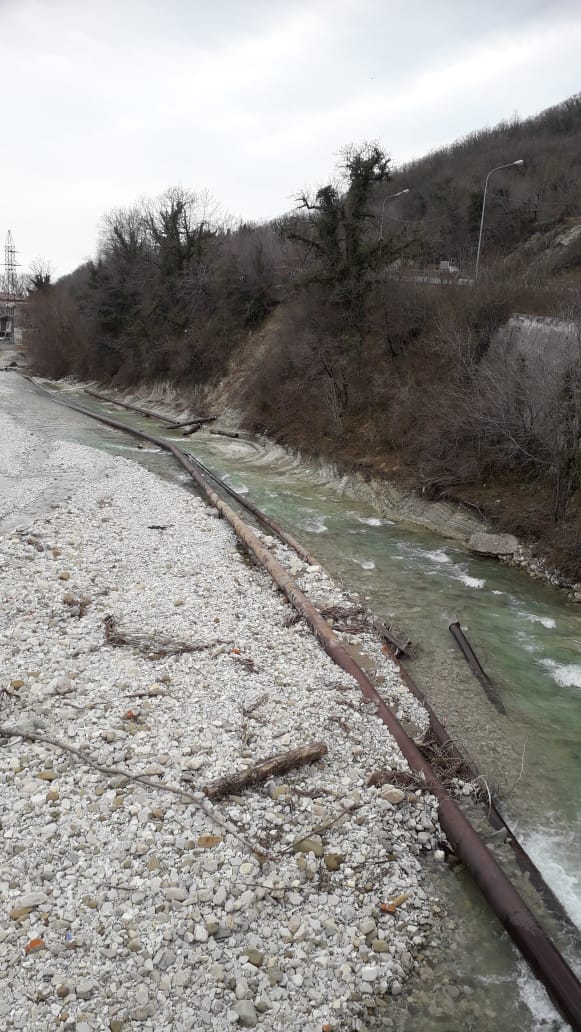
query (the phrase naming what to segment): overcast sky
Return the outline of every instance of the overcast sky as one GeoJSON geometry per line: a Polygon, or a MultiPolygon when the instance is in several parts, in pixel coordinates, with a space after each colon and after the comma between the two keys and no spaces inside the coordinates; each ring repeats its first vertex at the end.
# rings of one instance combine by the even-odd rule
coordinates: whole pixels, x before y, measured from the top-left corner
{"type": "Polygon", "coordinates": [[[0,163],[0,243],[11,228],[24,270],[36,255],[51,259],[58,273],[65,273],[94,254],[99,220],[104,211],[177,184],[207,190],[233,215],[251,219],[268,218],[289,209],[298,190],[327,180],[343,144],[377,138],[398,164],[508,116],[532,114],[581,90],[581,2],[573,0],[278,0],[0,0],[2,159],[0,163]]]}

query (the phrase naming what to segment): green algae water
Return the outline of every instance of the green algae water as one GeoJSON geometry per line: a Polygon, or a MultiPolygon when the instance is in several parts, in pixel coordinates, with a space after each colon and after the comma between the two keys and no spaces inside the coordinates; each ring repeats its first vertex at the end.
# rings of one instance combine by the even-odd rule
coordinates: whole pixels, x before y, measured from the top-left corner
{"type": "MultiPolygon", "coordinates": [[[[333,575],[359,594],[377,616],[400,627],[418,646],[417,658],[409,665],[410,673],[425,692],[452,737],[475,763],[488,785],[499,793],[506,817],[577,926],[581,928],[581,612],[563,594],[519,571],[470,554],[455,541],[383,517],[365,502],[349,497],[331,471],[308,464],[265,442],[227,439],[202,432],[179,443],[295,534],[333,575]],[[458,618],[504,702],[506,716],[496,712],[471,674],[447,630],[450,622],[458,618]]],[[[442,948],[437,956],[429,956],[411,993],[370,1015],[368,1028],[408,1030],[496,1030],[500,1020],[506,1028],[529,1032],[565,1028],[465,873],[450,865],[430,864],[430,878],[448,913],[442,927],[442,948]]],[[[162,477],[192,484],[167,453],[136,443],[73,412],[58,408],[29,385],[15,378],[5,406],[23,423],[51,438],[72,440],[135,459],[162,477]]],[[[81,392],[67,391],[63,396],[96,412],[113,414],[118,421],[165,436],[152,421],[98,402],[81,392]]],[[[557,924],[549,929],[575,967],[579,962],[557,924]]],[[[510,866],[510,847],[490,844],[510,866]]]]}

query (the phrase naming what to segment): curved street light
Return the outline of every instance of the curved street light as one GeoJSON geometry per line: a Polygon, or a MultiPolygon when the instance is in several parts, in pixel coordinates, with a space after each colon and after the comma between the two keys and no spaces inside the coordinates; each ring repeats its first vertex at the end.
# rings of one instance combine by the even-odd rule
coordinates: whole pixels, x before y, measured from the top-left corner
{"type": "Polygon", "coordinates": [[[499,170],[515,166],[520,166],[524,164],[524,159],[518,159],[512,162],[498,166],[489,171],[486,177],[483,198],[480,227],[477,254],[476,259],[474,280],[477,281],[478,275],[484,223],[485,207],[487,194],[488,182],[491,175],[499,170]]]}
{"type": "Polygon", "coordinates": [[[379,243],[383,241],[383,229],[384,213],[385,205],[387,201],[393,199],[410,192],[409,188],[406,188],[391,195],[386,196],[383,200],[381,211],[380,226],[378,239],[379,243]]]}

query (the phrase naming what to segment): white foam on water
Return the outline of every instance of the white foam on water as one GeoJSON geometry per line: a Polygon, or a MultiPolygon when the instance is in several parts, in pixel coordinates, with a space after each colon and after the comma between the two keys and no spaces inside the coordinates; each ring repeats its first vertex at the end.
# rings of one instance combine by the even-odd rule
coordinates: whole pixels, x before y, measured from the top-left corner
{"type": "Polygon", "coordinates": [[[542,873],[545,880],[551,887],[573,921],[581,929],[581,857],[572,830],[570,835],[544,828],[525,833],[522,838],[524,847],[542,873]],[[563,866],[563,861],[566,865],[567,869],[563,866]]]}
{"type": "Polygon", "coordinates": [[[538,647],[534,639],[531,639],[529,635],[523,631],[517,631],[515,635],[521,647],[527,651],[532,653],[538,651],[538,647]]]}
{"type": "Polygon", "coordinates": [[[419,547],[412,547],[409,552],[410,557],[414,560],[427,560],[436,564],[447,564],[451,562],[451,560],[447,553],[442,549],[430,550],[419,547]]]}
{"type": "Polygon", "coordinates": [[[556,619],[549,617],[541,616],[521,610],[518,614],[530,622],[535,623],[539,623],[543,626],[549,629],[552,629],[556,627],[556,619]]]}
{"type": "Polygon", "coordinates": [[[465,586],[480,589],[484,587],[486,582],[485,580],[473,577],[462,571],[460,571],[457,576],[457,579],[461,581],[465,586]]]}
{"type": "Polygon", "coordinates": [[[314,517],[304,521],[302,525],[304,530],[310,533],[317,534],[321,534],[327,532],[328,529],[322,519],[318,519],[314,517]]]}
{"type": "Polygon", "coordinates": [[[540,662],[547,670],[549,670],[554,681],[562,687],[581,687],[581,665],[573,664],[562,664],[550,659],[545,659],[540,662]]]}
{"type": "Polygon", "coordinates": [[[378,527],[388,525],[395,525],[393,521],[385,518],[373,517],[361,517],[357,517],[358,522],[369,526],[378,527]]]}
{"type": "Polygon", "coordinates": [[[231,484],[230,486],[235,493],[239,495],[244,495],[248,494],[249,489],[246,485],[242,484],[243,485],[237,485],[231,484]]]}
{"type": "Polygon", "coordinates": [[[353,561],[363,569],[366,570],[370,570],[375,569],[375,562],[371,560],[354,558],[353,561]]]}
{"type": "Polygon", "coordinates": [[[425,551],[423,554],[426,558],[436,563],[450,563],[451,559],[444,550],[435,550],[433,551],[425,551]]]}
{"type": "Polygon", "coordinates": [[[525,961],[519,959],[518,964],[519,973],[517,981],[520,999],[530,1011],[535,1022],[531,1027],[531,1032],[567,1032],[569,1026],[560,1016],[553,1006],[542,984],[534,977],[525,961]]]}

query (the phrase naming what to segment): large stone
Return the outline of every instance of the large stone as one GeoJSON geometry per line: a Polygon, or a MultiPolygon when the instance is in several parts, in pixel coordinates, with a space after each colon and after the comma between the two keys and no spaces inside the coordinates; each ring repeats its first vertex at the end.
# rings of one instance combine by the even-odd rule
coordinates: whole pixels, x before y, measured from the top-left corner
{"type": "Polygon", "coordinates": [[[233,1006],[238,1015],[239,1023],[241,1027],[253,1028],[257,1025],[258,1017],[253,1003],[249,1000],[240,1000],[233,1006]]]}
{"type": "Polygon", "coordinates": [[[330,853],[325,855],[324,859],[325,867],[330,871],[337,871],[340,867],[343,862],[343,858],[342,854],[338,853],[330,853]]]}
{"type": "Polygon", "coordinates": [[[297,842],[294,846],[294,851],[302,853],[312,853],[317,857],[322,857],[324,852],[322,841],[319,837],[307,837],[297,842]]]}
{"type": "Polygon", "coordinates": [[[479,531],[471,535],[468,544],[468,548],[480,554],[494,556],[515,554],[519,548],[519,542],[515,536],[508,534],[493,534],[479,531]]]}
{"type": "Polygon", "coordinates": [[[383,799],[390,802],[391,804],[396,805],[402,802],[405,798],[405,793],[394,785],[388,784],[383,787],[380,794],[383,799]]]}
{"type": "Polygon", "coordinates": [[[34,891],[25,895],[18,901],[21,908],[36,908],[48,902],[48,897],[46,893],[42,891],[34,891]]]}

